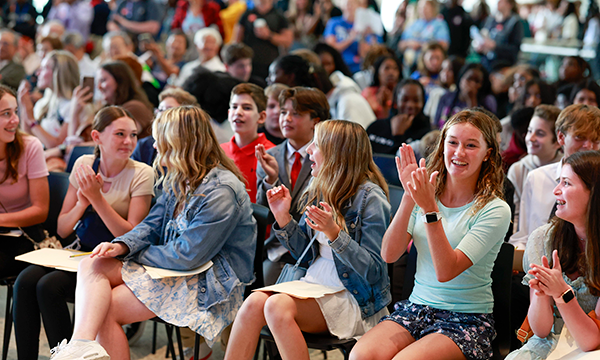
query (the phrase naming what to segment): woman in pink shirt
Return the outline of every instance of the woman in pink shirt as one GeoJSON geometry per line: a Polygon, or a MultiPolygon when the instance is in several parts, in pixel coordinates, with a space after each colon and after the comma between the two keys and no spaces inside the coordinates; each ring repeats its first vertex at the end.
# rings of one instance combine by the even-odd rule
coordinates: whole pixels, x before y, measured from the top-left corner
{"type": "Polygon", "coordinates": [[[23,253],[33,250],[33,244],[28,237],[35,241],[41,241],[44,237],[40,223],[44,222],[48,214],[49,202],[49,190],[47,178],[48,174],[42,144],[37,138],[23,134],[19,128],[19,118],[17,114],[17,103],[16,94],[6,86],[0,84],[0,240],[2,244],[0,251],[0,277],[4,277],[18,274],[27,264],[23,262],[15,261],[14,257],[23,253]],[[19,235],[23,230],[26,235],[19,235]]]}

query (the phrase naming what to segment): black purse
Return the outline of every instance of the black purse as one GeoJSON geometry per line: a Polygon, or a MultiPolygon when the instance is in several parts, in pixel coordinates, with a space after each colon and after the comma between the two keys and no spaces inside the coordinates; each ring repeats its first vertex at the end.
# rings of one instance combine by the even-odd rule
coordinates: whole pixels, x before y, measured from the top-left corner
{"type": "MultiPolygon", "coordinates": [[[[101,242],[111,242],[115,237],[106,226],[103,221],[90,204],[86,209],[83,215],[76,225],[76,231],[77,239],[74,244],[73,244],[68,247],[78,249],[85,251],[91,251],[101,242]]],[[[100,159],[98,156],[94,161],[92,168],[95,174],[97,173],[99,167],[100,159]]]]}

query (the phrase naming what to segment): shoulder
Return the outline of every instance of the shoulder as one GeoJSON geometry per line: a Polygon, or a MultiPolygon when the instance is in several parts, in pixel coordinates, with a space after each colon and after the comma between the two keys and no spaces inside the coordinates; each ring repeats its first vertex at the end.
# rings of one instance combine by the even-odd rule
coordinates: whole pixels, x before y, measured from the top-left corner
{"type": "Polygon", "coordinates": [[[205,177],[202,184],[199,188],[204,188],[204,191],[211,192],[231,191],[237,199],[238,203],[242,194],[247,194],[245,186],[237,177],[237,176],[230,171],[220,166],[217,166],[210,171],[205,177]]]}
{"type": "Polygon", "coordinates": [[[382,132],[382,130],[386,134],[392,135],[391,134],[391,119],[389,118],[387,119],[383,119],[377,120],[370,125],[367,129],[367,133],[370,134],[378,134],[382,132]]]}
{"type": "Polygon", "coordinates": [[[498,215],[506,218],[510,220],[511,211],[509,205],[503,200],[498,198],[494,198],[494,199],[488,202],[482,209],[478,211],[477,216],[484,216],[492,214],[498,215]]]}
{"type": "Polygon", "coordinates": [[[25,152],[40,150],[43,151],[43,146],[41,142],[37,137],[29,135],[23,135],[23,143],[25,152]]]}
{"type": "Polygon", "coordinates": [[[95,156],[93,155],[88,155],[83,155],[78,158],[75,162],[74,166],[73,167],[74,170],[78,168],[79,166],[83,165],[87,165],[92,166],[94,162],[95,156]]]}
{"type": "Polygon", "coordinates": [[[145,163],[141,162],[131,159],[129,159],[127,166],[128,168],[133,170],[137,176],[137,174],[153,174],[153,168],[145,163]]]}
{"type": "Polygon", "coordinates": [[[284,153],[287,145],[287,141],[283,141],[282,143],[271,148],[267,150],[267,153],[273,156],[280,155],[278,154],[284,153]]]}
{"type": "Polygon", "coordinates": [[[555,175],[556,175],[561,164],[562,163],[558,162],[539,167],[530,171],[527,177],[528,181],[534,181],[550,176],[554,181],[555,175]]]}

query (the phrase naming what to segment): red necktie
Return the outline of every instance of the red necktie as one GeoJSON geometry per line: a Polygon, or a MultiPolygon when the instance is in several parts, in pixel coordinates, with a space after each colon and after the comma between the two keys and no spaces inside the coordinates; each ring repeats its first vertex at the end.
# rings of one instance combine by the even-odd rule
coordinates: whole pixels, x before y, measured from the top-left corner
{"type": "Polygon", "coordinates": [[[292,167],[290,175],[291,179],[291,185],[293,191],[297,179],[299,175],[300,171],[302,167],[302,158],[300,153],[295,151],[294,156],[295,154],[295,159],[293,164],[292,167]]]}

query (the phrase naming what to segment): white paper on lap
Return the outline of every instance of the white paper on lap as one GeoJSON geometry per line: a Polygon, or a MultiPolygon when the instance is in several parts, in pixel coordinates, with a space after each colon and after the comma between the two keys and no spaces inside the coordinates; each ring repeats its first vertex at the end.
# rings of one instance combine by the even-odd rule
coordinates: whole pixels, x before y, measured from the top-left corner
{"type": "Polygon", "coordinates": [[[595,360],[600,359],[600,350],[593,351],[589,352],[583,352],[577,345],[573,337],[568,330],[566,326],[563,326],[557,345],[553,351],[548,355],[547,360],[595,360]]]}
{"type": "Polygon", "coordinates": [[[345,290],[345,287],[335,287],[309,283],[297,280],[265,287],[253,290],[254,291],[268,291],[282,293],[292,296],[299,299],[320,298],[326,295],[333,294],[345,290]]]}

